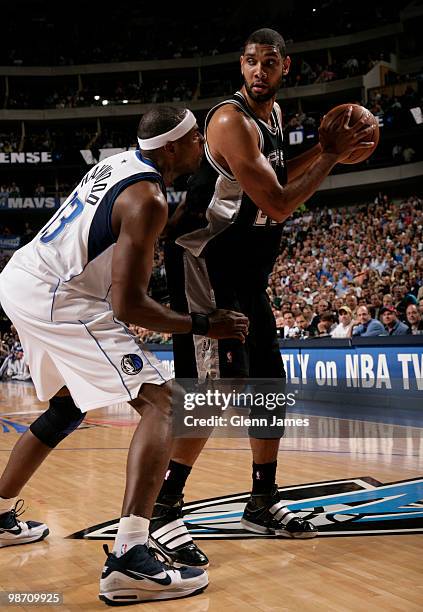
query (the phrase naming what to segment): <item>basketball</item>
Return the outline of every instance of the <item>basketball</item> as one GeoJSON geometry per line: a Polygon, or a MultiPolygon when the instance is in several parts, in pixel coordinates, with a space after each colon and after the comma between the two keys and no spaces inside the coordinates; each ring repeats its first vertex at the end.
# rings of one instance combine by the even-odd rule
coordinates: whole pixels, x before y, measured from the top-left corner
{"type": "Polygon", "coordinates": [[[341,104],[331,109],[324,117],[321,125],[327,126],[331,123],[339,119],[351,105],[353,108],[349,123],[350,127],[351,127],[358,121],[363,118],[366,122],[363,128],[373,125],[374,127],[374,131],[371,139],[374,143],[373,147],[366,149],[358,149],[349,154],[346,158],[339,161],[339,163],[346,164],[355,164],[364,161],[370,157],[378,145],[379,139],[379,127],[377,119],[369,110],[364,107],[357,104],[341,104]]]}

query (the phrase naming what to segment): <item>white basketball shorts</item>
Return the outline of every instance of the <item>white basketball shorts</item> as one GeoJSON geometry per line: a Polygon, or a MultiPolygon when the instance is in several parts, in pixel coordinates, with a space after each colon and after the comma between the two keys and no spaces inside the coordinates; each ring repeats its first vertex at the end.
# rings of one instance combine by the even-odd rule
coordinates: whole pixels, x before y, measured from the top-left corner
{"type": "Polygon", "coordinates": [[[2,307],[16,328],[24,350],[38,398],[42,401],[50,400],[64,385],[68,388],[76,405],[84,412],[93,409],[135,399],[144,383],[160,385],[173,378],[154,355],[148,352],[124,324],[114,318],[113,312],[109,310],[94,316],[87,320],[69,323],[65,322],[49,322],[36,319],[12,302],[3,289],[0,295],[2,307]]]}

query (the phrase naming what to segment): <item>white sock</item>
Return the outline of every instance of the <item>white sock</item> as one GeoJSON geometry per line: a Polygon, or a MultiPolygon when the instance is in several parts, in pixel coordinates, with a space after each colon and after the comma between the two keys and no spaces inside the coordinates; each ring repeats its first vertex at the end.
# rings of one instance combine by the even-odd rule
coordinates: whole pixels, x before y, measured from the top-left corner
{"type": "Polygon", "coordinates": [[[119,524],[118,531],[115,539],[115,543],[113,548],[113,552],[118,558],[124,554],[134,546],[138,544],[146,544],[148,539],[150,521],[148,519],[132,514],[121,518],[119,524]]]}
{"type": "Polygon", "coordinates": [[[16,497],[10,498],[6,498],[0,497],[0,514],[6,513],[14,507],[16,501],[16,497]]]}

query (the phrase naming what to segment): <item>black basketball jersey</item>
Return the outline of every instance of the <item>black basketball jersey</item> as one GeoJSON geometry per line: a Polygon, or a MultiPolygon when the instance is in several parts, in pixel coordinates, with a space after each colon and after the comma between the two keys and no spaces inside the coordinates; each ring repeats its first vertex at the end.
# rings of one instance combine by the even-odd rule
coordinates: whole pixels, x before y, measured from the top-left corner
{"type": "Polygon", "coordinates": [[[205,147],[208,169],[203,168],[193,182],[192,193],[188,187],[187,202],[188,208],[198,208],[206,203],[205,226],[192,230],[179,236],[176,242],[197,256],[204,256],[214,269],[219,271],[219,276],[233,283],[248,281],[249,286],[256,288],[265,288],[279,250],[282,228],[282,224],[271,220],[258,208],[243,190],[234,176],[218,164],[209,151],[207,144],[207,127],[212,116],[217,109],[226,104],[233,104],[249,117],[257,129],[260,149],[274,169],[280,184],[284,185],[287,181],[286,163],[283,145],[282,121],[279,106],[275,105],[271,114],[271,126],[255,115],[241,92],[236,92],[233,97],[220,103],[211,109],[206,118],[205,129],[206,142],[205,147]],[[197,200],[208,193],[208,200],[201,203],[197,200]]]}

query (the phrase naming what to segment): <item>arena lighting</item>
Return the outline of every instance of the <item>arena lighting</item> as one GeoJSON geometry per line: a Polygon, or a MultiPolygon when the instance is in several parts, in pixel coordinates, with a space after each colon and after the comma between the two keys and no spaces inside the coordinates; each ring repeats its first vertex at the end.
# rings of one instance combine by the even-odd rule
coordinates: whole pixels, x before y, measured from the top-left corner
{"type": "Polygon", "coordinates": [[[100,100],[100,96],[99,95],[95,95],[94,98],[95,101],[99,101],[100,100]]]}
{"type": "Polygon", "coordinates": [[[103,99],[105,100],[102,100],[102,105],[105,106],[109,104],[109,101],[107,99],[103,99]]]}

